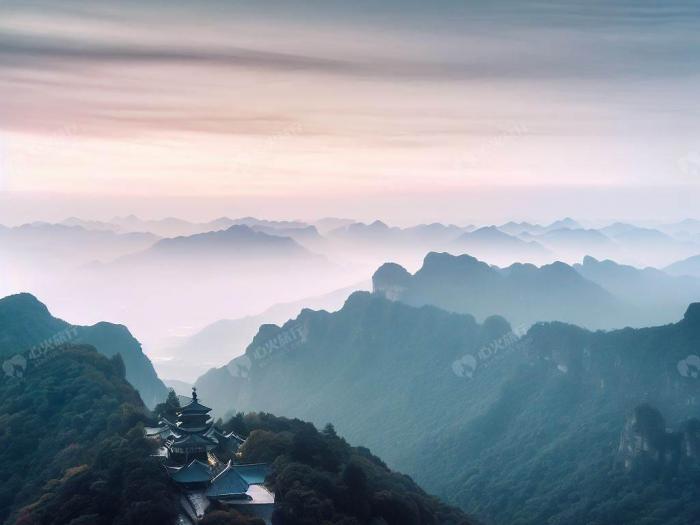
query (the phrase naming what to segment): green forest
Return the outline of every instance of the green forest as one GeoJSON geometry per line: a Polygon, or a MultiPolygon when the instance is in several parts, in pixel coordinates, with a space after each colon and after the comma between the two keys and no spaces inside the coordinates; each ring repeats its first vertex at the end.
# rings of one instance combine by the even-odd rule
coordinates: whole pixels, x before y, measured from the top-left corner
{"type": "MultiPolygon", "coordinates": [[[[158,461],[151,456],[155,445],[143,437],[144,425],[155,423],[157,417],[146,409],[136,391],[126,382],[123,362],[119,356],[108,359],[88,346],[65,346],[56,349],[51,358],[21,378],[3,377],[0,381],[0,523],[24,525],[152,524],[175,522],[178,493],[158,461]]],[[[239,414],[222,425],[250,438],[244,444],[242,462],[268,462],[273,466],[269,486],[276,492],[278,503],[273,522],[280,525],[315,524],[457,525],[471,523],[462,512],[445,505],[421,490],[410,478],[391,471],[366,449],[350,447],[329,425],[321,432],[309,423],[262,414],[239,414]]],[[[206,525],[255,525],[261,522],[215,505],[202,522],[206,525]]],[[[156,408],[156,413],[175,409],[171,401],[156,408]]]]}

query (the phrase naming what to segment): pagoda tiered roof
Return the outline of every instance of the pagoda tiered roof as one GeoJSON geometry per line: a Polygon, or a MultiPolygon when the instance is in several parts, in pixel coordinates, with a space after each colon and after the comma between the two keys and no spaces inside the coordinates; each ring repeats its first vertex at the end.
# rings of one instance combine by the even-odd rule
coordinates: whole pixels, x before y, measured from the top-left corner
{"type": "Polygon", "coordinates": [[[203,405],[199,402],[197,397],[196,388],[193,388],[193,393],[191,401],[187,404],[181,407],[177,414],[205,414],[210,413],[212,409],[203,405]]]}
{"type": "Polygon", "coordinates": [[[184,445],[189,446],[209,446],[214,447],[219,443],[212,439],[196,433],[184,433],[179,436],[174,436],[172,441],[171,446],[180,447],[184,445]]]}
{"type": "Polygon", "coordinates": [[[146,435],[153,438],[159,438],[168,454],[163,466],[173,481],[178,484],[187,498],[196,496],[208,504],[209,500],[219,500],[234,506],[241,505],[246,506],[255,505],[270,506],[274,505],[274,495],[263,485],[270,471],[267,464],[233,464],[231,459],[220,471],[221,465],[214,452],[220,446],[229,456],[234,453],[245,440],[234,432],[225,432],[215,427],[208,414],[212,410],[199,402],[194,388],[192,399],[177,412],[177,423],[161,417],[158,427],[146,429],[146,435]]]}
{"type": "Polygon", "coordinates": [[[201,404],[198,401],[194,400],[181,408],[177,413],[181,413],[190,414],[188,413],[197,414],[205,414],[209,413],[212,409],[201,404]]]}

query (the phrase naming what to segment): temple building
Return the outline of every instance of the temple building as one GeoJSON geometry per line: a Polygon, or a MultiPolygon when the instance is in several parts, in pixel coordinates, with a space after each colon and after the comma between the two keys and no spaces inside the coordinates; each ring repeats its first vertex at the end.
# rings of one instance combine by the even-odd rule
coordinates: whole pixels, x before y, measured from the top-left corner
{"type": "Polygon", "coordinates": [[[215,427],[209,415],[212,409],[199,403],[196,390],[194,387],[191,401],[179,409],[177,413],[177,421],[174,423],[164,418],[160,420],[160,427],[146,428],[146,435],[159,440],[163,443],[168,459],[179,464],[188,464],[193,458],[205,462],[209,461],[209,455],[217,449],[235,453],[244,440],[234,433],[224,434],[215,427]]]}
{"type": "Polygon", "coordinates": [[[164,467],[173,481],[182,490],[180,523],[196,524],[213,502],[233,507],[243,513],[259,517],[269,524],[274,506],[274,494],[265,487],[265,480],[269,472],[268,466],[263,464],[239,464],[234,461],[240,446],[245,440],[233,432],[225,433],[216,428],[209,414],[212,410],[199,402],[196,391],[193,387],[192,399],[177,411],[177,422],[172,422],[162,418],[158,427],[145,429],[146,436],[157,441],[161,446],[158,456],[162,458],[164,467]],[[223,462],[219,457],[231,458],[223,462]]]}

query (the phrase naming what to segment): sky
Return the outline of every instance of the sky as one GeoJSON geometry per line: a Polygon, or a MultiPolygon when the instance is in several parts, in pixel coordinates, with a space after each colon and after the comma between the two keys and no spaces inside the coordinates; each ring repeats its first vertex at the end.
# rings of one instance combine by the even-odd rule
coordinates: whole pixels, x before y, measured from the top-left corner
{"type": "Polygon", "coordinates": [[[134,212],[150,218],[174,215],[195,219],[242,215],[309,219],[332,215],[410,223],[437,220],[459,223],[516,219],[548,219],[566,215],[602,219],[664,220],[694,216],[700,191],[700,33],[700,5],[695,1],[502,1],[332,0],[62,1],[0,0],[0,221],[7,224],[79,215],[102,219],[134,212]]]}

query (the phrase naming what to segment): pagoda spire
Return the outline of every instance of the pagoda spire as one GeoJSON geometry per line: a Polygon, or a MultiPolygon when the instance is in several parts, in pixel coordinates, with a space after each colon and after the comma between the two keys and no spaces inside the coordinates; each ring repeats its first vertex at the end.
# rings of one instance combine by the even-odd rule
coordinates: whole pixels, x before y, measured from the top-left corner
{"type": "Polygon", "coordinates": [[[197,402],[197,391],[196,387],[193,386],[192,391],[192,400],[195,402],[197,402]]]}

